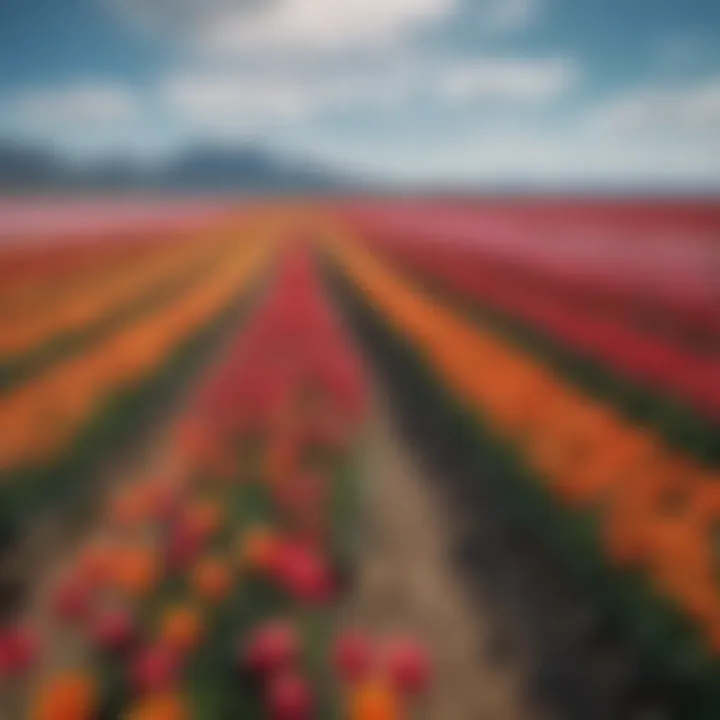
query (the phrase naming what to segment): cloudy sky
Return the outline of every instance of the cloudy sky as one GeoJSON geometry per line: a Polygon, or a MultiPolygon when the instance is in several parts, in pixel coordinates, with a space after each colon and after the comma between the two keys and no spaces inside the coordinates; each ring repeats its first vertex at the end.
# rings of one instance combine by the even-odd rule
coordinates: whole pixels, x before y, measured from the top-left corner
{"type": "Polygon", "coordinates": [[[199,138],[228,143],[259,141],[269,147],[397,181],[587,185],[720,189],[720,3],[715,0],[0,0],[0,137],[48,141],[75,155],[90,156],[109,152],[156,157],[199,138]]]}

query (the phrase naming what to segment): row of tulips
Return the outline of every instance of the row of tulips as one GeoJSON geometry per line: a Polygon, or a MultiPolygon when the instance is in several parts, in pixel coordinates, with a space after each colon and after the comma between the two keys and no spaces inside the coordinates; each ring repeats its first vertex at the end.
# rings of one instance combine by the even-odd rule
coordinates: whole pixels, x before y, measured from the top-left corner
{"type": "Polygon", "coordinates": [[[210,231],[183,242],[181,238],[176,244],[154,243],[149,247],[137,247],[138,252],[116,261],[102,273],[95,268],[68,284],[54,297],[47,297],[43,285],[34,289],[34,301],[21,304],[3,304],[3,321],[0,330],[0,357],[3,363],[7,363],[60,339],[64,340],[68,334],[78,334],[116,314],[153,298],[161,288],[179,284],[219,255],[222,234],[210,231]]]}
{"type": "Polygon", "coordinates": [[[59,294],[65,285],[94,272],[104,273],[115,263],[122,263],[132,257],[154,252],[154,241],[168,239],[140,232],[117,234],[102,234],[80,240],[73,238],[50,238],[32,237],[21,242],[6,239],[1,250],[0,275],[0,305],[3,309],[14,310],[34,303],[34,298],[45,293],[59,294]]]}
{"type": "Polygon", "coordinates": [[[584,204],[576,199],[569,203],[520,201],[505,203],[383,203],[372,202],[364,208],[353,202],[344,213],[370,237],[379,236],[384,242],[419,245],[462,251],[473,264],[479,256],[532,284],[542,282],[571,296],[572,302],[593,307],[604,314],[630,320],[669,334],[717,343],[720,318],[713,272],[713,259],[720,217],[712,204],[654,203],[641,207],[639,203],[591,202],[584,204]]]}
{"type": "MultiPolygon", "coordinates": [[[[541,523],[540,532],[560,533],[556,545],[562,555],[596,591],[621,599],[621,610],[633,632],[650,635],[642,639],[657,650],[671,624],[693,648],[682,660],[692,667],[714,667],[720,652],[720,589],[717,583],[716,529],[720,518],[720,478],[716,469],[699,464],[690,457],[669,449],[659,437],[622,419],[611,408],[586,397],[569,384],[498,338],[447,310],[360,245],[346,238],[327,247],[372,312],[408,343],[450,395],[470,411],[475,440],[490,461],[509,465],[520,480],[511,484],[509,475],[501,479],[501,492],[516,488],[510,500],[528,505],[528,515],[541,523]],[[657,608],[662,619],[656,628],[650,618],[657,608]]],[[[690,646],[677,647],[671,641],[661,652],[682,653],[690,646]]]]}
{"type": "Polygon", "coordinates": [[[378,237],[375,244],[402,264],[483,306],[489,307],[534,328],[581,356],[589,358],[629,381],[683,402],[711,421],[720,422],[720,360],[715,350],[720,339],[716,336],[706,340],[707,348],[696,349],[676,339],[633,324],[627,313],[610,308],[604,302],[584,303],[576,288],[555,278],[528,278],[528,271],[520,272],[496,262],[477,251],[450,245],[424,244],[410,238],[394,241],[388,237],[378,237]]]}
{"type": "MultiPolygon", "coordinates": [[[[359,361],[326,301],[303,248],[289,249],[269,294],[218,368],[213,369],[178,421],[162,472],[122,487],[109,501],[100,536],[59,577],[54,593],[55,637],[62,631],[82,640],[76,667],[54,667],[33,690],[30,714],[32,720],[83,720],[124,717],[140,720],[247,717],[292,720],[342,717],[351,720],[402,720],[430,680],[430,667],[424,651],[408,638],[373,638],[358,629],[337,631],[338,604],[347,585],[349,561],[353,548],[355,461],[365,406],[365,390],[359,361]]],[[[44,645],[23,627],[8,629],[0,646],[7,677],[16,681],[42,661],[44,645]]]]}
{"type": "Polygon", "coordinates": [[[130,323],[117,328],[81,353],[60,360],[0,399],[0,479],[0,525],[15,525],[39,504],[46,503],[60,488],[54,486],[66,482],[58,467],[85,451],[95,454],[99,446],[98,437],[113,433],[123,419],[129,400],[148,391],[149,384],[163,381],[166,368],[177,365],[180,357],[207,329],[212,327],[234,308],[253,280],[265,266],[273,251],[272,237],[253,242],[241,234],[234,244],[224,247],[222,267],[206,273],[177,296],[130,323]]]}

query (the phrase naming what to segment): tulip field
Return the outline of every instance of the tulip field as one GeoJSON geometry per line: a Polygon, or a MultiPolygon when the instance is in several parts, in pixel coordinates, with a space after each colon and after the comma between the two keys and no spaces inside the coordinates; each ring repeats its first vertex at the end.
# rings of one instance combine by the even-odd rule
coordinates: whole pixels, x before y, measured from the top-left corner
{"type": "MultiPolygon", "coordinates": [[[[720,718],[720,208],[708,202],[339,199],[330,201],[44,202],[0,206],[0,720],[231,720],[480,720],[485,717],[720,718]],[[415,486],[471,549],[437,557],[453,588],[418,577],[438,608],[453,589],[461,593],[487,633],[510,617],[521,648],[512,662],[524,713],[444,709],[441,699],[461,670],[434,641],[443,628],[427,628],[399,601],[397,628],[352,616],[371,545],[380,531],[367,488],[389,482],[369,429],[386,420],[419,470],[383,521],[390,525],[412,505],[415,486]],[[611,656],[612,682],[597,671],[600,650],[611,656]],[[572,614],[592,618],[565,643],[572,614]],[[569,672],[548,691],[540,676],[569,672]]],[[[488,696],[491,681],[479,664],[466,689],[488,696]]]]}

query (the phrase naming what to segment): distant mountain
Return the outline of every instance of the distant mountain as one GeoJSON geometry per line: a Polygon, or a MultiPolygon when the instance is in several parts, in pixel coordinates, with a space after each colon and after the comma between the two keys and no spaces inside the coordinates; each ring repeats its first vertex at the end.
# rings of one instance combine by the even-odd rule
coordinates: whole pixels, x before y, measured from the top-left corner
{"type": "Polygon", "coordinates": [[[239,146],[199,145],[190,147],[166,160],[147,166],[126,158],[110,157],[81,163],[71,161],[48,149],[0,141],[0,191],[59,190],[133,190],[137,189],[195,191],[304,191],[328,191],[352,188],[355,184],[324,168],[307,161],[295,160],[274,154],[259,146],[239,146]]]}
{"type": "Polygon", "coordinates": [[[308,162],[292,161],[272,154],[261,148],[253,146],[226,148],[215,146],[194,147],[173,158],[159,171],[158,178],[160,186],[178,189],[208,189],[227,190],[234,189],[267,191],[278,189],[285,190],[300,189],[311,190],[332,189],[345,183],[331,173],[308,162]]]}
{"type": "Polygon", "coordinates": [[[0,142],[0,188],[53,185],[67,179],[68,169],[51,153],[41,148],[22,146],[12,143],[0,142]]]}

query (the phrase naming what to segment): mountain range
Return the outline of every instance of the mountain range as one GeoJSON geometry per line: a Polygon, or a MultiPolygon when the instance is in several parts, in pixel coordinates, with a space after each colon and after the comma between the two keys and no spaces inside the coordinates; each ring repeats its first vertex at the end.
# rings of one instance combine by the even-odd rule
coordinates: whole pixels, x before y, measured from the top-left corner
{"type": "Polygon", "coordinates": [[[198,144],[188,147],[165,159],[147,163],[117,156],[84,161],[72,160],[48,148],[0,141],[0,191],[13,192],[54,190],[103,191],[137,190],[210,191],[281,192],[285,191],[324,192],[355,188],[359,184],[314,162],[283,157],[257,145],[227,146],[198,144]]]}

